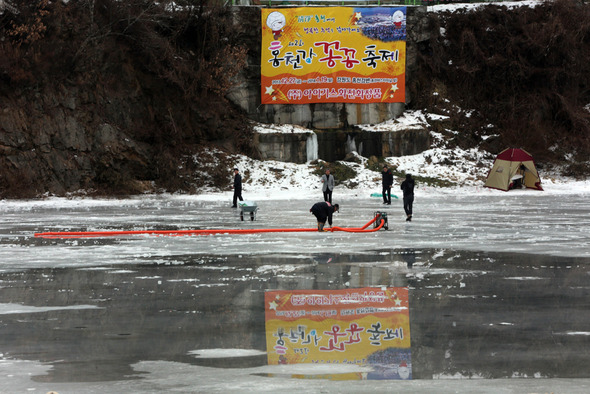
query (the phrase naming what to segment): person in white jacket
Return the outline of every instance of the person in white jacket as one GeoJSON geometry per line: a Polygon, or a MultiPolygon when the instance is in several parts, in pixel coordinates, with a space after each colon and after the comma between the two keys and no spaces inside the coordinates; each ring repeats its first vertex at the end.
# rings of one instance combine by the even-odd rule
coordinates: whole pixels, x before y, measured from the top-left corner
{"type": "Polygon", "coordinates": [[[329,202],[331,205],[332,201],[332,192],[334,188],[335,183],[333,175],[330,174],[330,169],[326,169],[325,173],[321,178],[323,194],[324,196],[324,201],[329,202]]]}

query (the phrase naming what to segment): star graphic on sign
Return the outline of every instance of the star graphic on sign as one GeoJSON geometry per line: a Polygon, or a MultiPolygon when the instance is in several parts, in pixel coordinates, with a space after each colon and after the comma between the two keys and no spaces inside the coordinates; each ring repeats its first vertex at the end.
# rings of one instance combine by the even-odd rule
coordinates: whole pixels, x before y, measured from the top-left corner
{"type": "Polygon", "coordinates": [[[401,306],[401,304],[402,300],[398,298],[394,300],[396,306],[401,306]]]}
{"type": "Polygon", "coordinates": [[[274,301],[273,301],[269,303],[269,310],[274,310],[276,311],[278,304],[274,301]]]}
{"type": "Polygon", "coordinates": [[[362,17],[362,16],[361,12],[355,12],[353,16],[352,16],[350,20],[352,25],[357,25],[360,20],[362,17]]]}
{"type": "Polygon", "coordinates": [[[398,88],[397,84],[393,84],[391,87],[391,89],[394,93],[395,92],[400,89],[398,88]]]}
{"type": "Polygon", "coordinates": [[[266,87],[266,94],[271,95],[274,93],[274,90],[272,86],[268,86],[270,87],[266,87]]]}

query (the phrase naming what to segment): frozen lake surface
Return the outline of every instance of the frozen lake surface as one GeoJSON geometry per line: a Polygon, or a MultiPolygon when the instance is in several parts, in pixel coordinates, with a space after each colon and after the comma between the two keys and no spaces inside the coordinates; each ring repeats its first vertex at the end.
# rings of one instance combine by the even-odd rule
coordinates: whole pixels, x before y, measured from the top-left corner
{"type": "Polygon", "coordinates": [[[447,193],[416,195],[414,219],[408,224],[399,199],[385,209],[379,199],[355,195],[333,201],[341,204],[341,212],[334,217],[335,226],[360,227],[372,219],[376,211],[387,211],[389,229],[372,233],[316,232],[197,236],[131,236],[111,238],[49,239],[33,237],[35,232],[56,231],[300,228],[316,227],[308,208],[320,198],[275,199],[256,196],[259,210],[255,221],[240,221],[239,210],[229,208],[228,196],[149,196],[125,199],[53,199],[30,201],[0,201],[0,323],[0,392],[244,392],[309,391],[364,392],[368,391],[425,392],[545,392],[588,392],[590,317],[588,310],[590,259],[590,208],[586,195],[519,191],[512,193],[447,193]],[[338,289],[367,286],[409,286],[410,293],[413,381],[333,381],[322,379],[297,379],[292,376],[347,373],[345,366],[266,366],[263,302],[265,290],[338,289]]]}
{"type": "Polygon", "coordinates": [[[393,206],[381,206],[379,198],[349,198],[336,201],[341,205],[341,212],[334,215],[334,225],[345,227],[360,227],[373,218],[376,211],[388,212],[389,230],[368,234],[338,232],[326,234],[310,233],[277,233],[242,235],[227,234],[202,237],[169,237],[135,236],[113,239],[49,240],[31,238],[35,232],[57,231],[220,229],[277,228],[316,228],[315,218],[308,212],[314,199],[272,200],[257,201],[259,208],[255,221],[241,221],[238,210],[229,208],[226,201],[208,201],[193,197],[150,197],[121,200],[58,200],[11,202],[1,202],[2,269],[87,266],[162,262],[168,264],[194,262],[195,256],[203,256],[282,253],[299,254],[334,252],[365,253],[380,249],[413,248],[435,248],[528,253],[572,257],[590,257],[590,240],[586,232],[590,227],[590,205],[585,194],[563,196],[524,191],[519,194],[441,195],[419,196],[415,204],[414,221],[406,224],[401,201],[393,199],[393,206]]]}

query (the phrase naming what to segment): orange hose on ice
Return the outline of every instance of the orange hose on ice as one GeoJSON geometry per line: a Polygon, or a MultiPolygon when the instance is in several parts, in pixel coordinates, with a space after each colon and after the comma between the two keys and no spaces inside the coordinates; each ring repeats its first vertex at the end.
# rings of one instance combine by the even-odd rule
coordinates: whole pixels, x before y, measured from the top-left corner
{"type": "MultiPolygon", "coordinates": [[[[154,235],[175,236],[198,235],[231,234],[247,234],[279,232],[309,232],[318,231],[317,228],[298,228],[286,229],[277,228],[275,229],[213,229],[191,230],[141,230],[119,231],[98,231],[76,232],[51,232],[35,233],[34,236],[44,238],[79,238],[102,237],[111,237],[133,235],[154,235]]],[[[382,228],[384,224],[383,218],[379,226],[368,230],[367,227],[376,221],[381,216],[376,216],[362,227],[350,228],[334,227],[323,230],[329,232],[339,231],[348,232],[372,232],[377,231],[382,228]]]]}

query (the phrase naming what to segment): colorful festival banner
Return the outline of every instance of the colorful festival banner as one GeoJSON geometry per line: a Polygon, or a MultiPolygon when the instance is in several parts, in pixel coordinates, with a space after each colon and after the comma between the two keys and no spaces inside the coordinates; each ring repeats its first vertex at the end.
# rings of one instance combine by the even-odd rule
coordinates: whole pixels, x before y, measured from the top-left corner
{"type": "Polygon", "coordinates": [[[351,103],[405,102],[406,7],[303,7],[299,8],[262,9],[261,88],[261,104],[281,104],[332,103],[338,102],[351,103]]]}
{"type": "Polygon", "coordinates": [[[266,291],[265,298],[266,340],[269,365],[306,363],[333,364],[344,363],[371,367],[372,372],[358,375],[357,379],[411,379],[411,355],[408,287],[396,287],[394,288],[366,288],[335,290],[266,291]]]}

